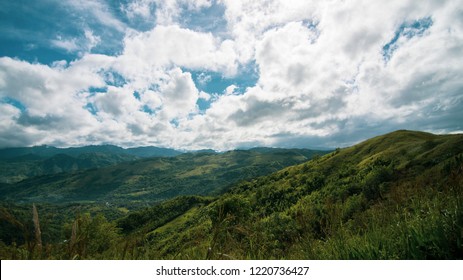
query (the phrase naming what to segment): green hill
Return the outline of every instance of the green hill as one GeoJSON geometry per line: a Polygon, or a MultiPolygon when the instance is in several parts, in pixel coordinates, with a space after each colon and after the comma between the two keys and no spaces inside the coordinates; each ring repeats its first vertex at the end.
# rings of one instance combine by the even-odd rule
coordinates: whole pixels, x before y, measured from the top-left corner
{"type": "Polygon", "coordinates": [[[349,148],[341,149],[315,160],[279,171],[271,175],[238,184],[228,192],[206,206],[195,205],[173,220],[156,227],[156,216],[138,226],[138,232],[126,223],[131,217],[121,220],[118,226],[138,233],[127,235],[140,243],[132,245],[138,250],[130,258],[202,259],[207,258],[270,259],[463,259],[463,180],[463,135],[448,135],[442,136],[410,131],[399,131],[371,139],[349,148]]]}
{"type": "MultiPolygon", "coordinates": [[[[100,215],[82,215],[64,225],[64,233],[70,244],[51,243],[48,252],[3,244],[0,251],[3,258],[25,258],[138,259],[463,259],[463,135],[439,135],[410,131],[398,131],[373,138],[351,147],[337,150],[329,154],[250,180],[241,180],[216,197],[180,196],[139,211],[134,211],[111,223],[100,215]]],[[[201,174],[219,174],[220,168],[212,168],[210,155],[199,156],[183,155],[175,159],[189,166],[176,174],[185,178],[201,174]]],[[[260,153],[248,158],[268,166],[273,164],[260,153]]],[[[241,162],[246,154],[242,151],[230,152],[237,163],[241,162]]],[[[223,163],[217,157],[213,161],[219,165],[233,166],[234,161],[229,158],[223,163]]],[[[9,218],[11,228],[15,222],[13,215],[5,209],[3,216],[9,218]]],[[[236,171],[232,176],[238,176],[243,171],[236,171]]]]}

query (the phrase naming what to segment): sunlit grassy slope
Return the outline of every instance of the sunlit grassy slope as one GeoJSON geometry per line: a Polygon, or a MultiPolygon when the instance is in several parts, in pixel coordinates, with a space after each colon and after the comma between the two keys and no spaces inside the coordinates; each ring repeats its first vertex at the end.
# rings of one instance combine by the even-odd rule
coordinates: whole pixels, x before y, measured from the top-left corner
{"type": "Polygon", "coordinates": [[[342,149],[307,163],[286,168],[273,174],[237,185],[228,192],[209,204],[194,205],[172,221],[154,227],[156,216],[150,216],[148,220],[139,219],[141,224],[128,226],[128,221],[136,222],[135,216],[120,220],[119,224],[132,240],[136,240],[134,254],[124,257],[133,258],[201,259],[206,258],[271,259],[463,259],[463,210],[462,206],[463,190],[462,186],[463,170],[463,135],[449,135],[441,136],[411,131],[398,131],[371,139],[352,147],[342,149]]]}

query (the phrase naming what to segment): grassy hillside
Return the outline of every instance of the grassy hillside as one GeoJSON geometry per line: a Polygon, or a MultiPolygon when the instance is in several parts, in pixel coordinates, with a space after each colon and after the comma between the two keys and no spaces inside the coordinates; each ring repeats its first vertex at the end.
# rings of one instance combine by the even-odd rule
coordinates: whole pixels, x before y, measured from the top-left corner
{"type": "MultiPolygon", "coordinates": [[[[138,235],[139,243],[130,258],[202,259],[207,258],[270,259],[463,259],[463,135],[440,136],[412,131],[398,131],[393,133],[371,139],[349,148],[342,149],[313,161],[284,169],[271,175],[240,184],[207,206],[193,207],[172,221],[154,229],[140,225],[140,229],[149,229],[138,235]]],[[[118,224],[124,229],[124,221],[118,224]]]]}
{"type": "MultiPolygon", "coordinates": [[[[371,139],[349,148],[339,149],[332,153],[298,165],[288,167],[272,174],[236,184],[225,193],[215,198],[181,197],[167,201],[142,211],[135,212],[114,222],[108,222],[100,216],[85,216],[79,217],[65,228],[65,233],[73,244],[52,244],[48,251],[3,245],[0,251],[3,258],[80,258],[139,259],[463,259],[463,135],[438,135],[409,131],[398,131],[371,139]],[[93,237],[84,234],[90,231],[93,237]]],[[[206,172],[207,167],[191,169],[182,174],[206,172]]]]}

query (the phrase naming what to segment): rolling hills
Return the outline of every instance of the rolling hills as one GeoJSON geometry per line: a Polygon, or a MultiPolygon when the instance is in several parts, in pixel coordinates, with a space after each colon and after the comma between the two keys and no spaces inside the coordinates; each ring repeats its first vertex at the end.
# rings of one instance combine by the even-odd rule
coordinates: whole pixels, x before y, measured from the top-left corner
{"type": "Polygon", "coordinates": [[[101,145],[99,146],[91,146],[67,148],[58,148],[50,146],[7,148],[0,149],[0,183],[15,183],[35,176],[55,174],[65,172],[74,172],[87,169],[104,167],[124,162],[131,161],[143,158],[156,157],[172,157],[183,153],[172,149],[153,147],[141,147],[124,149],[120,147],[109,145],[101,145]]]}
{"type": "Polygon", "coordinates": [[[96,202],[123,205],[130,208],[154,204],[160,201],[182,195],[207,195],[218,194],[234,183],[274,172],[285,167],[306,161],[316,154],[320,155],[327,152],[298,149],[289,150],[281,149],[266,149],[262,150],[239,150],[222,153],[201,152],[197,153],[186,153],[175,157],[151,158],[128,161],[106,167],[71,173],[60,173],[34,177],[12,184],[3,184],[0,188],[0,199],[4,200],[39,203],[88,202],[96,202]]]}
{"type": "MultiPolygon", "coordinates": [[[[17,247],[0,242],[0,255],[5,258],[41,258],[118,259],[463,259],[463,135],[437,135],[413,131],[397,131],[370,139],[356,145],[283,168],[259,177],[257,173],[252,173],[249,179],[239,178],[213,196],[200,196],[182,192],[151,207],[128,213],[112,222],[101,215],[81,214],[61,226],[69,244],[50,242],[48,250],[38,250],[32,237],[23,245],[17,247]]],[[[188,181],[200,174],[214,174],[211,180],[222,184],[220,175],[227,166],[233,179],[244,173],[242,169],[233,169],[233,162],[243,162],[244,150],[222,154],[228,159],[222,162],[220,157],[213,160],[208,154],[182,155],[175,158],[186,166],[176,176],[188,181]]],[[[21,222],[21,210],[3,207],[3,223],[11,228],[15,222],[21,222]]],[[[267,159],[262,151],[247,158],[264,166],[271,166],[276,163],[267,159]]],[[[34,196],[34,188],[24,187],[25,192],[10,193],[10,197],[34,196]]],[[[125,170],[112,167],[102,173],[116,177],[125,170]]],[[[167,159],[146,160],[155,166],[165,164],[167,159]]],[[[43,206],[38,212],[46,217],[50,208],[43,206]]],[[[124,194],[115,188],[111,194],[124,194]]],[[[151,175],[157,167],[146,172],[151,175]]],[[[168,167],[158,173],[168,172],[168,167]]],[[[189,188],[196,186],[186,182],[189,188]]],[[[129,168],[131,163],[122,163],[129,168]]],[[[245,151],[252,154],[258,151],[245,151]]]]}

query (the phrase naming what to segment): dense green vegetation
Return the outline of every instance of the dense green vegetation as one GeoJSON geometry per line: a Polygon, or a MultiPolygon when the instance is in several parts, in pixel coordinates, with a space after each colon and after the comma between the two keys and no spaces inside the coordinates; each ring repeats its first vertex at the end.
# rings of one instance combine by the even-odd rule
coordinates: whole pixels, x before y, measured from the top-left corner
{"type": "Polygon", "coordinates": [[[307,150],[296,150],[267,149],[263,151],[232,151],[220,154],[212,153],[189,153],[167,158],[151,158],[121,163],[103,168],[87,170],[73,173],[62,173],[35,177],[21,181],[17,183],[0,185],[0,196],[1,200],[41,203],[58,203],[71,202],[108,204],[131,209],[155,204],[163,200],[173,198],[179,195],[204,195],[219,194],[232,184],[259,176],[269,174],[285,167],[306,161],[315,155],[327,153],[307,150]]]}
{"type": "MultiPolygon", "coordinates": [[[[81,214],[62,228],[67,242],[44,243],[43,248],[37,248],[38,241],[34,233],[34,223],[25,225],[20,218],[21,210],[2,209],[3,222],[12,227],[23,228],[25,244],[0,242],[1,258],[157,259],[463,259],[463,135],[438,135],[409,131],[398,131],[368,140],[352,147],[341,149],[301,164],[288,167],[268,175],[236,183],[224,193],[215,197],[184,196],[165,201],[153,207],[134,212],[112,221],[101,215],[81,214]]],[[[33,211],[29,206],[29,221],[33,211]]],[[[43,217],[47,213],[39,209],[43,217]]]]}
{"type": "Polygon", "coordinates": [[[154,147],[143,147],[124,149],[116,146],[106,145],[101,146],[89,146],[74,148],[59,148],[48,146],[44,146],[17,148],[8,148],[0,149],[0,183],[15,183],[30,178],[41,175],[47,175],[65,172],[74,172],[87,169],[104,167],[124,162],[150,157],[167,157],[180,155],[182,153],[176,150],[154,147]]]}
{"type": "Polygon", "coordinates": [[[46,158],[33,155],[28,155],[7,159],[0,160],[0,182],[13,184],[29,178],[44,175],[50,175],[62,173],[70,173],[88,169],[100,168],[117,164],[123,162],[131,161],[139,159],[138,157],[129,155],[119,155],[99,153],[89,153],[76,156],[76,157],[64,154],[59,154],[46,158]]]}

